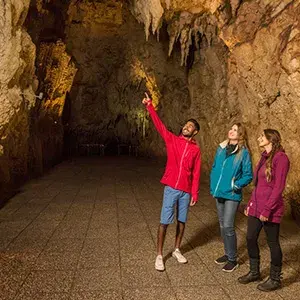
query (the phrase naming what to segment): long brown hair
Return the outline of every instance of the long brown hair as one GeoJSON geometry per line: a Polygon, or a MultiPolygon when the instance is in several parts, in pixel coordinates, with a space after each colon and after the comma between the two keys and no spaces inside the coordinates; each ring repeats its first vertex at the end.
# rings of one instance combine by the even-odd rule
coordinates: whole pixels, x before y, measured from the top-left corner
{"type": "Polygon", "coordinates": [[[238,128],[237,132],[238,134],[238,151],[235,157],[234,162],[235,163],[239,162],[241,158],[242,153],[241,149],[243,148],[247,148],[248,150],[248,141],[247,132],[245,126],[241,123],[237,122],[232,124],[231,129],[235,124],[238,128]]]}
{"type": "Polygon", "coordinates": [[[240,150],[243,147],[248,148],[248,139],[246,130],[245,126],[241,123],[233,123],[231,129],[235,124],[238,128],[238,144],[240,150]]]}
{"type": "Polygon", "coordinates": [[[268,141],[272,143],[272,149],[266,161],[266,167],[265,174],[268,182],[270,182],[272,179],[272,161],[274,157],[275,154],[279,151],[284,151],[284,150],[281,144],[281,138],[280,134],[277,130],[271,129],[266,129],[264,130],[263,131],[265,136],[268,141]]]}

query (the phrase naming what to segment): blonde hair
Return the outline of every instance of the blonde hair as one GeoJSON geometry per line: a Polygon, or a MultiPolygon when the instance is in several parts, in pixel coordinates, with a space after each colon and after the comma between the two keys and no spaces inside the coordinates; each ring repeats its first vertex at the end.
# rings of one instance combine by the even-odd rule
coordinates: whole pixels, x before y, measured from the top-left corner
{"type": "Polygon", "coordinates": [[[231,126],[233,127],[235,124],[238,128],[238,143],[239,149],[243,147],[248,148],[248,139],[247,132],[245,126],[241,123],[235,123],[231,126]]]}
{"type": "Polygon", "coordinates": [[[236,122],[238,123],[233,123],[231,127],[233,127],[235,124],[238,128],[237,132],[238,134],[238,152],[236,155],[234,162],[237,163],[241,158],[242,153],[241,149],[244,148],[248,149],[248,139],[247,132],[245,127],[242,123],[236,122]]]}

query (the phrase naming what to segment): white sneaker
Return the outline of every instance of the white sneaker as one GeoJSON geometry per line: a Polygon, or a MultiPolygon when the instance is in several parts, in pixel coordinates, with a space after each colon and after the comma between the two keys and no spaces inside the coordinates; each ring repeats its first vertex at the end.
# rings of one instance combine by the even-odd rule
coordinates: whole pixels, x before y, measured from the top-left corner
{"type": "Polygon", "coordinates": [[[180,263],[187,263],[187,259],[182,255],[179,249],[175,249],[175,250],[172,254],[173,257],[180,263]]]}
{"type": "Polygon", "coordinates": [[[165,269],[165,268],[162,255],[158,255],[156,258],[155,265],[155,269],[158,271],[164,271],[165,269]]]}

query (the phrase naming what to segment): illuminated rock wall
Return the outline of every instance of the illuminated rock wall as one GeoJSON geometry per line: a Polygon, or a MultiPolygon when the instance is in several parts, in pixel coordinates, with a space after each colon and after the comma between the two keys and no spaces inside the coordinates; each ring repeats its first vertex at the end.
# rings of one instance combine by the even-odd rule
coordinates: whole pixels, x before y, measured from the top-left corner
{"type": "Polygon", "coordinates": [[[0,78],[0,133],[1,137],[0,146],[0,192],[2,196],[0,201],[10,195],[13,187],[25,177],[27,173],[27,168],[29,145],[29,135],[30,111],[35,104],[35,91],[37,87],[37,81],[35,75],[34,58],[35,60],[35,47],[28,34],[22,26],[26,16],[29,5],[29,1],[12,1],[1,1],[0,6],[0,78]]]}
{"type": "Polygon", "coordinates": [[[63,152],[64,130],[68,130],[68,123],[63,123],[63,114],[67,93],[70,92],[77,69],[69,54],[67,54],[65,44],[60,40],[54,43],[50,42],[42,42],[39,46],[39,53],[36,61],[38,66],[38,76],[40,80],[39,91],[43,92],[43,99],[36,107],[35,112],[35,119],[33,124],[35,134],[34,139],[39,145],[38,147],[41,151],[34,156],[36,161],[33,165],[40,165],[46,167],[50,167],[61,160],[63,152]]]}
{"type": "Polygon", "coordinates": [[[236,121],[243,121],[247,127],[254,164],[258,160],[260,151],[257,146],[256,138],[264,127],[278,128],[282,135],[284,145],[292,163],[289,185],[294,186],[298,180],[297,171],[300,167],[298,133],[300,129],[299,114],[300,54],[300,0],[249,1],[227,0],[169,0],[91,1],[86,0],[54,1],[10,1],[1,2],[1,36],[0,63],[1,133],[0,154],[1,166],[0,181],[3,188],[19,181],[31,172],[42,173],[45,166],[49,167],[61,159],[63,142],[67,132],[69,151],[83,143],[103,143],[113,148],[119,143],[138,144],[141,154],[164,155],[164,144],[155,131],[141,103],[145,90],[150,92],[161,117],[169,129],[176,133],[187,118],[194,117],[201,123],[201,131],[197,138],[203,150],[203,170],[208,172],[218,143],[224,139],[229,126],[236,121]],[[45,95],[42,100],[34,97],[41,92],[45,95]],[[31,39],[23,25],[26,18],[25,24],[31,39]]]}
{"type": "Polygon", "coordinates": [[[143,23],[147,33],[149,28],[157,34],[160,30],[159,24],[167,23],[169,38],[169,54],[172,54],[174,42],[180,43],[181,55],[181,64],[186,66],[190,56],[194,56],[194,64],[189,68],[188,83],[191,99],[191,112],[199,118],[203,129],[202,135],[198,137],[204,150],[203,154],[205,170],[209,170],[217,144],[225,137],[229,126],[235,121],[241,120],[247,125],[251,150],[256,164],[260,154],[256,140],[263,128],[275,128],[281,132],[284,145],[292,163],[288,186],[293,187],[299,182],[297,171],[300,167],[299,157],[300,105],[299,99],[300,73],[300,4],[300,0],[251,1],[223,0],[215,1],[195,0],[179,1],[175,0],[165,1],[160,1],[163,8],[163,14],[154,4],[156,0],[144,1],[144,7],[139,6],[140,1],[131,0],[131,10],[136,19],[143,23]]]}
{"type": "Polygon", "coordinates": [[[49,11],[43,10],[43,2],[37,2],[30,5],[29,1],[9,1],[1,1],[0,8],[0,31],[0,99],[1,103],[0,112],[0,133],[1,137],[0,148],[0,204],[12,194],[16,192],[19,186],[28,176],[42,174],[45,168],[51,167],[62,159],[63,133],[62,115],[66,94],[70,90],[76,70],[75,66],[70,57],[66,52],[64,42],[40,42],[39,35],[44,28],[40,27],[35,28],[36,36],[30,32],[34,38],[37,45],[33,44],[32,39],[24,25],[32,15],[27,13],[37,4],[40,10],[39,21],[43,17],[42,13],[49,15],[49,11]],[[44,93],[42,99],[36,97],[40,92],[44,93]]]}
{"type": "Polygon", "coordinates": [[[146,42],[143,29],[136,21],[125,6],[120,2],[91,3],[84,1],[68,9],[69,17],[66,32],[66,42],[68,51],[74,56],[78,69],[71,92],[71,104],[72,110],[70,124],[73,144],[96,143],[102,143],[115,148],[117,143],[130,143],[139,146],[140,153],[149,153],[159,155],[163,154],[163,142],[157,135],[148,119],[145,109],[141,102],[145,91],[149,91],[153,98],[154,102],[159,108],[161,116],[169,128],[175,132],[179,131],[180,126],[188,116],[185,112],[190,106],[190,100],[185,69],[180,67],[180,54],[176,53],[173,58],[167,58],[168,40],[166,31],[159,44],[152,35],[146,42]]]}

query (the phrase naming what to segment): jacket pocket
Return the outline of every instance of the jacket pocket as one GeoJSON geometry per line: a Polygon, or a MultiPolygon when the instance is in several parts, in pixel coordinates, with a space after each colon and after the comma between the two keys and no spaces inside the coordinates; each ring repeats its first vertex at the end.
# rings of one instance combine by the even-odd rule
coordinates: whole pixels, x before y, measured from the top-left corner
{"type": "Polygon", "coordinates": [[[235,189],[234,186],[235,178],[234,176],[231,181],[231,188],[234,192],[235,189]]]}
{"type": "Polygon", "coordinates": [[[235,184],[235,177],[233,177],[231,183],[232,193],[235,194],[241,194],[242,192],[242,188],[237,187],[235,184]]]}

